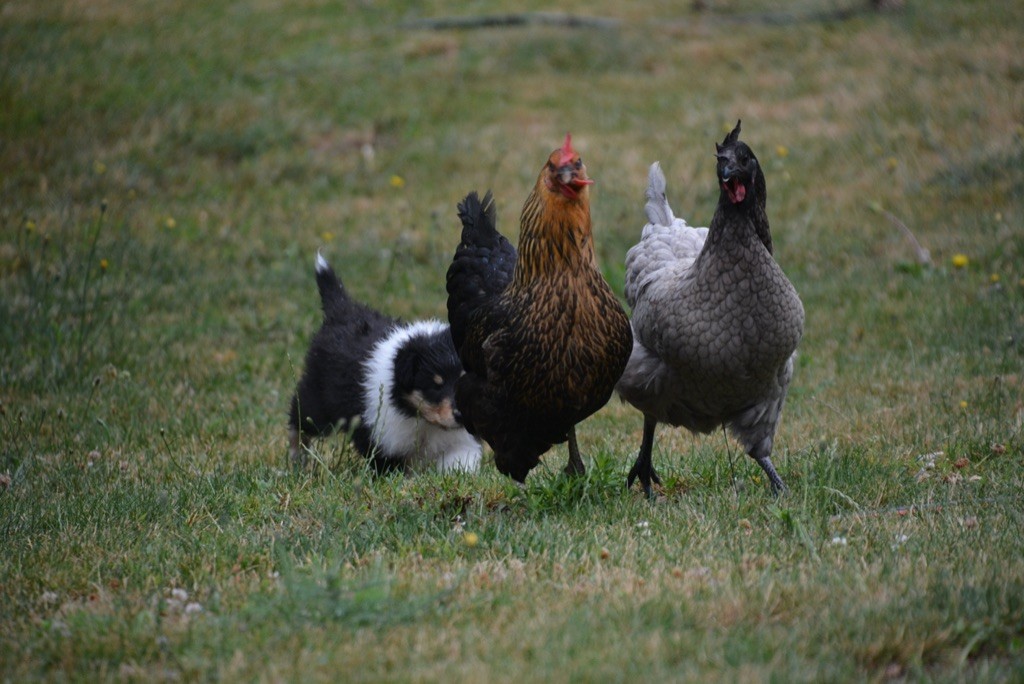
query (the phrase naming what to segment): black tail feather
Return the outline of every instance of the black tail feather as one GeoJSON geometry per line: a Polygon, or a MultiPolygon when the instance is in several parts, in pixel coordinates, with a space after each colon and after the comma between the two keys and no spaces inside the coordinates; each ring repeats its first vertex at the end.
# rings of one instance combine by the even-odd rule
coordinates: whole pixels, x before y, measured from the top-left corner
{"type": "Polygon", "coordinates": [[[496,246],[500,241],[501,235],[497,232],[496,221],[496,208],[492,193],[489,189],[481,201],[476,191],[470,192],[457,206],[459,217],[463,227],[461,239],[463,244],[467,245],[488,246],[496,246]]]}
{"type": "Polygon", "coordinates": [[[503,291],[511,281],[516,259],[516,248],[498,232],[496,224],[496,205],[491,191],[486,192],[482,201],[474,190],[468,194],[457,206],[462,227],[461,240],[447,274],[448,312],[453,338],[457,349],[461,349],[470,317],[477,308],[503,291]]]}

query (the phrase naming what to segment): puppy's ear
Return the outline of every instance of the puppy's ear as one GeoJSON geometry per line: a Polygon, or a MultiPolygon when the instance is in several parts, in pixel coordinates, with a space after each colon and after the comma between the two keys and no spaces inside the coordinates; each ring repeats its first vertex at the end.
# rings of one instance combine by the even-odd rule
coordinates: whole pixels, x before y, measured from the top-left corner
{"type": "Polygon", "coordinates": [[[405,345],[398,350],[395,357],[394,379],[395,385],[404,389],[408,389],[413,385],[421,363],[420,355],[409,345],[405,345]]]}

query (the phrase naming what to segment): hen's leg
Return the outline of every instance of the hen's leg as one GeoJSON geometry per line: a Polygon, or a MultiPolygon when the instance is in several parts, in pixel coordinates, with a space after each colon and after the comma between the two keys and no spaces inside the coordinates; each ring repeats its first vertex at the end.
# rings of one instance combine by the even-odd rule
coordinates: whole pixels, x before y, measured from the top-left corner
{"type": "Polygon", "coordinates": [[[768,477],[773,495],[778,496],[786,492],[787,488],[767,455],[760,458],[755,458],[755,460],[768,477]]]}
{"type": "Polygon", "coordinates": [[[574,425],[569,432],[568,445],[569,459],[564,471],[568,475],[581,475],[585,473],[585,468],[579,452],[574,425]]]}
{"type": "Polygon", "coordinates": [[[628,475],[627,482],[627,489],[631,488],[634,481],[639,477],[643,489],[648,498],[653,498],[651,483],[662,484],[652,465],[652,453],[655,428],[658,422],[652,417],[645,415],[642,441],[638,456],[628,475]]]}

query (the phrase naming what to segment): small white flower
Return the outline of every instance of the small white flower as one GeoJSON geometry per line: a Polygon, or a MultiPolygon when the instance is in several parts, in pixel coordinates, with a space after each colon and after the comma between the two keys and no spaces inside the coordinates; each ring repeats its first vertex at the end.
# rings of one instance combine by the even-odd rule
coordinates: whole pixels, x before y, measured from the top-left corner
{"type": "Polygon", "coordinates": [[[847,546],[847,538],[842,536],[836,536],[831,539],[830,544],[834,546],[847,546]]]}
{"type": "Polygon", "coordinates": [[[914,478],[919,482],[929,478],[931,474],[929,471],[934,470],[936,466],[936,460],[945,454],[941,451],[937,451],[917,456],[916,460],[922,464],[920,469],[914,478]]]}
{"type": "Polygon", "coordinates": [[[58,593],[51,591],[46,591],[41,595],[40,599],[43,603],[48,604],[53,604],[58,602],[59,598],[58,593]]]}
{"type": "Polygon", "coordinates": [[[184,614],[188,615],[195,614],[203,612],[203,606],[197,602],[189,602],[184,609],[184,614]]]}
{"type": "Polygon", "coordinates": [[[895,541],[891,548],[895,549],[904,544],[909,538],[909,536],[905,534],[897,534],[895,537],[895,541]]]}
{"type": "Polygon", "coordinates": [[[646,537],[651,535],[649,522],[646,520],[643,520],[635,524],[641,535],[646,537]]]}
{"type": "Polygon", "coordinates": [[[372,166],[375,159],[375,150],[371,142],[368,141],[363,143],[360,149],[360,153],[365,163],[372,166]]]}
{"type": "Polygon", "coordinates": [[[171,590],[171,597],[176,600],[181,602],[185,602],[189,597],[188,593],[186,590],[179,588],[175,588],[171,590]]]}

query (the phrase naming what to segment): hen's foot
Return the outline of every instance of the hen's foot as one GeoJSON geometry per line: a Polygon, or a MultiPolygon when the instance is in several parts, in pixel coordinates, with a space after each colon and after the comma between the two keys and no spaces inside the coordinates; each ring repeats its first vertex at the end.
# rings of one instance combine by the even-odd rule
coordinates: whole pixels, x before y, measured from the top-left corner
{"type": "Polygon", "coordinates": [[[766,457],[755,460],[764,471],[769,481],[772,494],[777,497],[781,496],[788,492],[788,489],[777,472],[769,457],[766,457]]]}
{"type": "Polygon", "coordinates": [[[642,464],[639,458],[629,472],[627,479],[627,490],[631,488],[635,480],[639,478],[643,491],[648,498],[653,499],[654,495],[652,487],[652,483],[656,484],[660,486],[662,484],[660,478],[649,462],[646,464],[642,464]]]}
{"type": "Polygon", "coordinates": [[[647,497],[652,500],[654,496],[651,483],[661,485],[661,481],[653,467],[652,458],[653,443],[656,424],[656,419],[645,414],[642,441],[637,458],[627,477],[627,490],[631,489],[633,482],[638,478],[647,497]]]}

